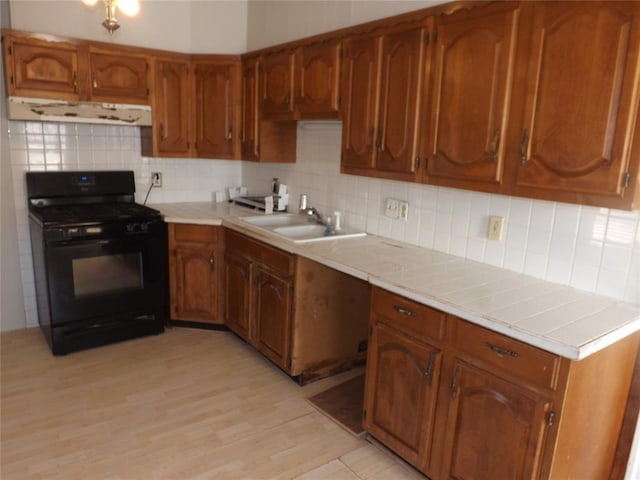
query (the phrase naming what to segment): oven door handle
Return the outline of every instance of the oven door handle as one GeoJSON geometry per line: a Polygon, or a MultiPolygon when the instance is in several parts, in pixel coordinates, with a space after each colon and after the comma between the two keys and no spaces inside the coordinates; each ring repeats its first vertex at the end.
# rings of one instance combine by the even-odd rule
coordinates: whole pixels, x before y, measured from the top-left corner
{"type": "Polygon", "coordinates": [[[98,239],[76,238],[78,239],[64,240],[49,241],[46,246],[55,248],[56,247],[72,246],[89,245],[105,245],[113,242],[115,240],[105,239],[98,239]]]}

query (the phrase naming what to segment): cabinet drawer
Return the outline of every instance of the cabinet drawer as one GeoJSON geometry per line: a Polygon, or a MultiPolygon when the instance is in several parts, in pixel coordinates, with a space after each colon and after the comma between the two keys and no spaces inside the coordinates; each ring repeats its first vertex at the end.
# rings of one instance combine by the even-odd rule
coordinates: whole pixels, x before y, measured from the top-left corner
{"type": "Polygon", "coordinates": [[[218,235],[219,227],[204,225],[180,224],[172,224],[173,235],[171,235],[173,241],[178,242],[214,243],[218,241],[218,235]]]}
{"type": "Polygon", "coordinates": [[[462,353],[468,354],[501,370],[519,377],[541,387],[555,389],[557,384],[557,376],[560,363],[560,357],[540,349],[462,320],[458,320],[456,328],[456,336],[455,343],[458,350],[462,353]]]}
{"type": "Polygon", "coordinates": [[[226,229],[225,240],[227,251],[241,255],[261,264],[271,270],[289,276],[294,274],[295,256],[286,252],[259,242],[254,241],[245,236],[226,229]]]}
{"type": "Polygon", "coordinates": [[[377,316],[382,318],[393,327],[399,330],[402,330],[409,334],[436,340],[442,340],[445,330],[446,314],[440,311],[431,308],[400,296],[378,288],[374,288],[372,294],[372,313],[377,316]]]}

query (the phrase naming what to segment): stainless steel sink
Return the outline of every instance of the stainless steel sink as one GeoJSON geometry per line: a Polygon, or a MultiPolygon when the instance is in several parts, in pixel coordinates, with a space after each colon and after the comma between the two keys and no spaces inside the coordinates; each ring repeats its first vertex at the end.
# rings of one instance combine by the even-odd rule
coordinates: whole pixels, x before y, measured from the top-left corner
{"type": "Polygon", "coordinates": [[[330,231],[323,225],[315,223],[310,223],[306,216],[298,214],[274,214],[272,215],[266,215],[243,217],[240,219],[246,222],[262,229],[270,231],[290,241],[297,243],[313,242],[317,241],[359,237],[366,236],[365,232],[359,231],[348,227],[344,227],[340,230],[336,232],[330,231]]]}

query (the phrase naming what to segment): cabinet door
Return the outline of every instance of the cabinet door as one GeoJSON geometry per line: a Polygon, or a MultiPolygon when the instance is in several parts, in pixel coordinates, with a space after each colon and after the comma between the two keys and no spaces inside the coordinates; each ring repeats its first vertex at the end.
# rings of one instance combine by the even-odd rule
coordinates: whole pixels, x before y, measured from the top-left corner
{"type": "Polygon", "coordinates": [[[623,193],[624,175],[629,166],[631,149],[630,145],[638,115],[638,90],[640,71],[640,4],[636,2],[537,2],[533,4],[533,28],[531,52],[523,61],[527,63],[524,120],[520,132],[520,166],[517,176],[517,185],[521,187],[535,187],[531,195],[539,198],[560,199],[564,192],[618,197],[623,193]]]}
{"type": "Polygon", "coordinates": [[[375,141],[377,151],[376,170],[393,173],[412,174],[416,171],[415,159],[417,150],[416,143],[416,133],[419,109],[419,89],[422,83],[423,72],[424,36],[427,28],[417,28],[385,35],[382,40],[382,64],[380,102],[380,118],[375,141]]]}
{"type": "Polygon", "coordinates": [[[130,56],[123,54],[89,52],[91,101],[110,101],[124,103],[134,103],[147,104],[149,91],[148,86],[148,62],[146,57],[130,56]]]}
{"type": "Polygon", "coordinates": [[[292,309],[292,282],[268,271],[259,266],[256,268],[254,301],[255,333],[254,340],[257,348],[267,357],[284,369],[290,368],[288,362],[290,358],[289,351],[292,309]]]}
{"type": "Polygon", "coordinates": [[[411,463],[419,467],[426,467],[430,454],[441,357],[441,351],[427,344],[415,341],[382,325],[375,325],[373,329],[368,350],[364,425],[367,430],[411,463]]]}
{"type": "Polygon", "coordinates": [[[296,79],[296,106],[301,118],[338,118],[339,107],[340,47],[340,43],[330,43],[301,47],[298,52],[296,79]]]}
{"type": "Polygon", "coordinates": [[[5,67],[7,91],[10,95],[75,100],[79,99],[78,88],[78,54],[75,46],[61,43],[52,43],[23,39],[12,39],[7,36],[4,40],[5,67]]]}
{"type": "Polygon", "coordinates": [[[448,410],[444,458],[442,478],[486,480],[504,479],[521,480],[538,478],[547,431],[546,416],[551,407],[550,401],[520,387],[500,379],[492,374],[456,359],[450,386],[450,400],[448,410]]]}
{"type": "Polygon", "coordinates": [[[485,10],[462,11],[449,17],[443,17],[437,27],[438,39],[436,46],[429,140],[429,147],[427,153],[427,173],[430,183],[441,183],[439,179],[464,180],[493,184],[501,182],[504,158],[504,145],[502,141],[507,127],[518,21],[519,17],[517,7],[500,5],[497,12],[490,13],[485,10]]]}
{"type": "Polygon", "coordinates": [[[341,169],[348,173],[353,169],[370,169],[374,168],[375,154],[374,145],[376,132],[378,128],[378,96],[380,72],[379,68],[380,64],[379,49],[380,39],[376,37],[350,38],[344,44],[342,79],[342,91],[343,99],[342,114],[343,120],[341,169]]]}
{"type": "Polygon", "coordinates": [[[259,76],[258,77],[259,61],[256,59],[247,60],[243,65],[242,88],[242,100],[243,104],[242,109],[242,133],[241,144],[242,158],[246,160],[258,160],[259,131],[260,125],[258,114],[259,76]]]}
{"type": "Polygon", "coordinates": [[[225,254],[225,321],[228,327],[244,339],[249,341],[250,335],[250,290],[252,269],[249,261],[240,256],[232,254],[225,254]]]}
{"type": "Polygon", "coordinates": [[[218,294],[218,288],[216,270],[216,253],[214,245],[196,246],[179,245],[175,249],[175,293],[173,297],[172,318],[183,320],[213,322],[217,320],[218,294]]]}
{"type": "Polygon", "coordinates": [[[155,64],[154,98],[153,105],[153,132],[156,154],[164,156],[188,156],[190,149],[189,135],[190,129],[190,117],[191,113],[189,100],[191,90],[189,70],[189,61],[158,60],[155,64]]]}
{"type": "Polygon", "coordinates": [[[263,118],[276,119],[289,119],[293,118],[294,106],[293,96],[294,92],[294,53],[289,52],[275,54],[269,55],[264,58],[262,72],[261,105],[263,118]]]}
{"type": "Polygon", "coordinates": [[[233,158],[235,153],[234,130],[234,110],[236,98],[236,63],[195,63],[195,131],[196,149],[199,157],[233,158]]]}

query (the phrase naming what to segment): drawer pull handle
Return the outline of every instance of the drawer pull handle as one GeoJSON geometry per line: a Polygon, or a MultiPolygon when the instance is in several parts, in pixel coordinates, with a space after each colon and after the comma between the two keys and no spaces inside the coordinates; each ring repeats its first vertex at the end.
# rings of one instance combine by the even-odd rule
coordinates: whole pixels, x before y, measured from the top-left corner
{"type": "Polygon", "coordinates": [[[396,312],[402,315],[410,317],[416,317],[417,315],[415,312],[408,310],[398,306],[395,306],[393,307],[396,312]]]}
{"type": "Polygon", "coordinates": [[[489,342],[485,342],[485,346],[491,350],[495,353],[501,356],[503,356],[518,357],[519,355],[517,352],[499,347],[494,345],[489,342]]]}

